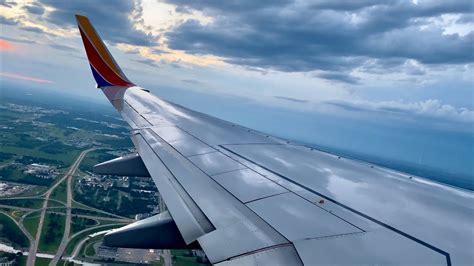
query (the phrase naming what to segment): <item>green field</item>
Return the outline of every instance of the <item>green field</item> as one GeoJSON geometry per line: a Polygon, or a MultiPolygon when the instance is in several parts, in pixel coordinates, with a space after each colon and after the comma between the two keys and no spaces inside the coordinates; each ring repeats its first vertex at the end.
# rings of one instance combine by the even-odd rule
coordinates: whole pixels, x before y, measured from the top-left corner
{"type": "Polygon", "coordinates": [[[117,216],[107,214],[107,213],[100,212],[96,211],[93,209],[73,208],[72,211],[73,216],[75,214],[87,215],[96,216],[100,218],[101,217],[117,218],[117,216]]]}
{"type": "Polygon", "coordinates": [[[21,216],[25,214],[26,212],[27,211],[15,210],[13,209],[8,211],[9,216],[13,218],[18,222],[21,218],[21,216]]]}
{"type": "Polygon", "coordinates": [[[67,205],[65,204],[66,203],[60,202],[53,200],[50,199],[48,202],[48,208],[55,207],[64,207],[67,205]]]}
{"type": "Polygon", "coordinates": [[[114,228],[117,228],[122,226],[125,224],[113,224],[113,225],[101,227],[99,228],[91,228],[91,229],[79,234],[73,238],[69,241],[65,251],[65,254],[71,255],[71,254],[73,251],[75,246],[83,239],[88,235],[92,234],[93,233],[114,228]]]}
{"type": "Polygon", "coordinates": [[[41,208],[44,201],[43,199],[0,199],[0,204],[13,206],[26,208],[37,209],[41,208]]]}
{"type": "Polygon", "coordinates": [[[100,149],[91,152],[87,154],[83,161],[82,161],[80,166],[80,170],[84,172],[87,171],[91,172],[94,165],[105,161],[110,160],[116,157],[105,152],[109,151],[105,149],[100,149]]]}
{"type": "Polygon", "coordinates": [[[73,213],[91,215],[98,216],[115,218],[120,217],[112,213],[108,214],[107,213],[107,212],[86,205],[76,201],[72,201],[73,213]]]}
{"type": "MultiPolygon", "coordinates": [[[[35,266],[48,266],[51,261],[51,259],[47,258],[36,257],[35,264],[35,266]]],[[[26,265],[27,257],[28,256],[21,256],[18,260],[18,265],[21,266],[26,265]]],[[[60,263],[57,264],[61,265],[60,263]]]]}
{"type": "Polygon", "coordinates": [[[31,189],[26,191],[26,192],[16,195],[16,196],[27,197],[32,197],[40,195],[45,192],[48,188],[47,186],[35,186],[31,189]]]}
{"type": "Polygon", "coordinates": [[[173,265],[178,266],[200,266],[209,265],[211,264],[200,263],[196,257],[190,256],[190,251],[186,250],[171,250],[171,252],[173,260],[173,265]]]}
{"type": "Polygon", "coordinates": [[[65,166],[68,166],[76,159],[80,152],[80,150],[70,150],[63,153],[46,153],[46,152],[34,149],[20,147],[10,146],[3,146],[1,151],[5,152],[23,156],[23,155],[51,160],[57,160],[63,162],[65,166]]]}
{"type": "Polygon", "coordinates": [[[103,236],[104,235],[98,235],[100,236],[96,236],[86,241],[82,248],[81,252],[78,254],[83,254],[86,256],[91,257],[95,255],[96,253],[96,252],[93,246],[96,243],[102,240],[103,236]]]}
{"type": "Polygon", "coordinates": [[[67,199],[67,180],[65,179],[54,189],[50,196],[50,199],[53,199],[66,203],[67,199]]]}
{"type": "Polygon", "coordinates": [[[44,258],[36,257],[35,266],[48,266],[51,261],[52,260],[48,258],[44,258]]]}
{"type": "Polygon", "coordinates": [[[23,247],[28,247],[29,245],[29,241],[28,239],[23,233],[13,220],[3,213],[0,213],[0,238],[3,238],[8,240],[15,244],[16,246],[23,247]]]}
{"type": "Polygon", "coordinates": [[[41,237],[39,244],[39,251],[45,252],[54,253],[58,248],[63,236],[65,223],[65,217],[66,216],[52,213],[47,213],[44,222],[41,237]]]}
{"type": "Polygon", "coordinates": [[[52,213],[61,214],[65,215],[66,213],[66,207],[64,206],[62,207],[52,208],[47,210],[47,213],[52,213]]]}
{"type": "Polygon", "coordinates": [[[82,217],[72,217],[71,226],[71,230],[70,234],[72,235],[87,228],[93,227],[94,226],[99,225],[97,221],[90,219],[82,217]]]}
{"type": "Polygon", "coordinates": [[[15,129],[2,132],[2,143],[3,141],[2,152],[5,153],[14,154],[17,159],[23,156],[29,156],[34,158],[61,162],[63,167],[71,164],[80,152],[80,150],[74,147],[66,145],[63,143],[67,138],[66,133],[69,129],[61,128],[51,124],[43,124],[43,126],[33,126],[31,121],[38,120],[28,114],[24,114],[20,112],[14,112],[2,109],[0,113],[3,124],[12,126],[15,129]],[[38,139],[37,137],[47,138],[47,141],[38,139]],[[18,119],[23,120],[18,123],[18,119]]]}
{"type": "Polygon", "coordinates": [[[40,215],[40,211],[32,213],[28,215],[27,215],[23,221],[23,225],[31,235],[34,239],[35,238],[39,221],[40,215]]]}
{"type": "Polygon", "coordinates": [[[72,203],[72,207],[75,208],[85,209],[88,210],[95,211],[95,210],[88,206],[81,203],[77,202],[73,200],[72,203]]]}
{"type": "Polygon", "coordinates": [[[27,256],[20,256],[17,260],[17,265],[20,266],[25,266],[27,261],[27,256]]]}

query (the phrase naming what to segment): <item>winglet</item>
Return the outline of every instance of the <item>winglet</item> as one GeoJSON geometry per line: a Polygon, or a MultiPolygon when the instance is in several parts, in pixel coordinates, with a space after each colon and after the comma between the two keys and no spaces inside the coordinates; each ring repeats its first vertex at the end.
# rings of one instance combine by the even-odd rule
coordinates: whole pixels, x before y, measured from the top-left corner
{"type": "Polygon", "coordinates": [[[134,85],[125,75],[120,68],[110,53],[102,40],[97,33],[87,17],[79,15],[75,15],[78,25],[78,26],[92,71],[94,77],[97,83],[97,87],[100,88],[110,86],[114,86],[129,87],[134,85]]]}

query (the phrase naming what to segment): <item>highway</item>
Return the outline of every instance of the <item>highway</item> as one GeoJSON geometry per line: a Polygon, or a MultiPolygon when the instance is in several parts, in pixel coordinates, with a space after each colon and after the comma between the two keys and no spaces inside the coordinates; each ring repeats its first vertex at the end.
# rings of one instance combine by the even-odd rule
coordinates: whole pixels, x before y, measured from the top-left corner
{"type": "Polygon", "coordinates": [[[34,240],[35,241],[31,235],[26,228],[23,226],[22,219],[24,217],[20,218],[20,222],[18,222],[14,219],[7,213],[3,211],[0,211],[0,213],[2,213],[4,214],[12,220],[20,229],[28,239],[30,243],[30,248],[29,252],[31,252],[31,248],[34,244],[34,240]]]}
{"type": "MultiPolygon", "coordinates": [[[[45,194],[45,196],[38,225],[38,227],[35,239],[30,247],[29,254],[27,260],[27,266],[34,266],[35,264],[37,251],[39,242],[41,237],[43,225],[48,203],[49,198],[53,190],[61,183],[67,178],[70,178],[77,169],[83,159],[87,153],[95,149],[96,148],[92,148],[81,152],[81,153],[76,160],[69,169],[67,173],[57,182],[53,186],[49,188],[45,194]]],[[[65,231],[68,230],[67,233],[69,236],[70,222],[70,204],[68,208],[69,212],[69,220],[66,219],[65,231]]],[[[69,200],[69,190],[68,188],[68,202],[69,200]]],[[[64,243],[64,238],[60,245],[64,243]]],[[[52,265],[57,265],[55,264],[49,264],[52,265]]],[[[67,237],[66,240],[67,243],[67,237]]]]}
{"type": "MultiPolygon", "coordinates": [[[[87,236],[86,236],[77,244],[76,245],[70,257],[72,259],[73,259],[79,255],[79,252],[82,247],[82,245],[91,237],[87,236]]],[[[89,228],[78,232],[70,237],[69,240],[70,240],[76,236],[88,231],[96,231],[96,229],[103,228],[108,228],[112,225],[108,224],[110,225],[106,225],[98,226],[93,228],[89,228]]],[[[122,225],[120,224],[115,224],[118,225],[122,225]]],[[[106,232],[102,233],[105,234],[105,233],[106,232]]]]}
{"type": "MultiPolygon", "coordinates": [[[[40,195],[25,197],[15,197],[7,198],[10,200],[35,199],[43,201],[41,208],[36,209],[32,208],[0,204],[0,208],[4,208],[24,212],[21,216],[13,215],[20,218],[18,222],[12,217],[8,213],[4,212],[8,217],[10,217],[27,237],[30,243],[26,265],[30,266],[35,266],[38,248],[42,233],[46,213],[55,213],[66,216],[65,222],[65,226],[61,242],[53,258],[49,265],[57,265],[64,253],[69,241],[77,235],[90,230],[92,232],[102,227],[107,228],[114,224],[99,225],[85,229],[70,236],[72,217],[82,217],[95,220],[108,221],[118,223],[115,225],[126,224],[134,221],[132,219],[113,214],[85,205],[79,204],[80,208],[86,208],[108,216],[106,217],[88,214],[72,214],[72,205],[77,203],[73,198],[72,188],[74,175],[82,161],[88,153],[96,149],[95,147],[82,152],[61,178],[43,193],[40,195]],[[63,182],[67,182],[67,193],[66,204],[62,206],[54,206],[48,207],[48,201],[53,201],[64,204],[63,202],[54,199],[50,199],[52,192],[63,182]],[[32,236],[23,224],[25,218],[35,212],[40,212],[40,218],[37,227],[37,231],[35,237],[32,236]],[[66,208],[66,213],[63,212],[64,208],[66,208]]],[[[79,242],[74,249],[73,255],[67,259],[73,259],[79,252],[80,248],[87,238],[87,237],[79,242]]],[[[165,254],[165,265],[171,265],[171,253],[165,254]]]]}
{"type": "MultiPolygon", "coordinates": [[[[84,214],[72,214],[73,217],[86,218],[94,220],[98,220],[115,222],[122,223],[129,223],[135,221],[135,220],[128,218],[117,218],[100,216],[84,214]]],[[[24,211],[28,213],[23,214],[20,220],[21,224],[24,219],[27,216],[34,212],[38,212],[44,210],[43,208],[38,209],[26,208],[0,204],[0,208],[11,209],[15,210],[24,211]]],[[[66,207],[56,206],[54,207],[47,207],[46,210],[50,213],[54,213],[60,215],[65,215],[64,213],[59,211],[55,211],[55,209],[62,209],[66,207]]]]}
{"type": "Polygon", "coordinates": [[[71,223],[72,217],[71,213],[72,203],[72,185],[73,175],[80,163],[87,153],[94,149],[88,149],[82,153],[71,168],[67,175],[67,193],[66,212],[65,227],[62,240],[55,255],[53,259],[50,263],[50,265],[56,265],[60,259],[67,245],[69,238],[71,223]]]}

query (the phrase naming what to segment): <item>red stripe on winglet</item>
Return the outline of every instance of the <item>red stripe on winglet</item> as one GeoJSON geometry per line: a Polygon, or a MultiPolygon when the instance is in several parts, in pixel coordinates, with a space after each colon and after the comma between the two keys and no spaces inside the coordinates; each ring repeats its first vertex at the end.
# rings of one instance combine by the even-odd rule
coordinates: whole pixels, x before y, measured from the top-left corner
{"type": "Polygon", "coordinates": [[[85,48],[90,64],[94,66],[97,71],[102,77],[115,86],[129,86],[134,85],[124,80],[109,68],[109,67],[102,59],[96,50],[90,42],[87,37],[80,28],[79,28],[85,48]]]}

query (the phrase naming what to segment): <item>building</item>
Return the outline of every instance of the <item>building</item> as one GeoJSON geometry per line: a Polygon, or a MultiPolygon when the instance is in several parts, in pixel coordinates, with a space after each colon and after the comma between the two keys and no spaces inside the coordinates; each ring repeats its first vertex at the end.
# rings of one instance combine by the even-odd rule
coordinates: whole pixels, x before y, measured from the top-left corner
{"type": "Polygon", "coordinates": [[[40,178],[47,179],[52,179],[56,177],[56,173],[57,167],[44,164],[31,163],[33,164],[31,164],[26,166],[24,172],[26,174],[30,174],[35,175],[40,178]]]}
{"type": "Polygon", "coordinates": [[[32,163],[32,164],[26,166],[25,169],[25,173],[32,174],[49,174],[53,173],[56,169],[56,167],[43,164],[32,163]]]}
{"type": "Polygon", "coordinates": [[[11,259],[7,257],[0,257],[0,266],[10,266],[14,265],[16,260],[15,258],[11,259]]]}

